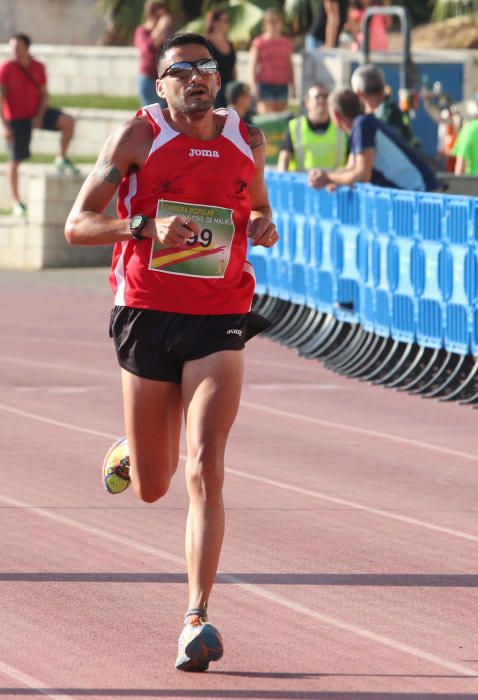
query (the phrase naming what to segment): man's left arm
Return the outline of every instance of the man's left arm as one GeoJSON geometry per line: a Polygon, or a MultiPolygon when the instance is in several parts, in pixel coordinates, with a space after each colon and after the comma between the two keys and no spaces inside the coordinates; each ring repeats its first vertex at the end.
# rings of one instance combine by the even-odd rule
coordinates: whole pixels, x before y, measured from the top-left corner
{"type": "Polygon", "coordinates": [[[248,234],[253,246],[260,245],[267,247],[272,247],[278,240],[278,236],[275,224],[272,220],[272,210],[270,206],[269,199],[264,177],[265,159],[265,138],[263,132],[255,126],[247,125],[249,136],[249,143],[253,156],[256,168],[255,176],[249,186],[249,191],[251,206],[251,210],[248,234]]]}
{"type": "Polygon", "coordinates": [[[39,108],[37,113],[33,119],[33,126],[36,128],[41,128],[42,126],[45,113],[48,107],[48,94],[46,86],[42,86],[40,90],[40,97],[39,108]]]}
{"type": "Polygon", "coordinates": [[[41,128],[42,126],[45,113],[48,107],[48,98],[47,83],[46,72],[44,67],[42,64],[41,77],[41,81],[39,84],[39,107],[37,112],[32,121],[33,127],[37,128],[41,128]]]}
{"type": "Polygon", "coordinates": [[[371,148],[367,148],[361,152],[350,156],[347,166],[336,170],[327,172],[319,170],[313,170],[309,175],[309,183],[313,188],[320,189],[329,185],[336,186],[341,186],[351,185],[357,182],[370,182],[372,178],[372,173],[375,156],[375,149],[371,148]]]}

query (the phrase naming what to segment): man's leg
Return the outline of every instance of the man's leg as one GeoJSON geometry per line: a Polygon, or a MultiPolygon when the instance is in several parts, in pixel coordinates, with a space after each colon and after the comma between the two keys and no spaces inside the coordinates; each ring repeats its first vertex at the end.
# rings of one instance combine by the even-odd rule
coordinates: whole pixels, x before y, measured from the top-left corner
{"type": "Polygon", "coordinates": [[[130,459],[130,476],[135,493],[145,502],[154,502],[166,493],[171,479],[176,470],[179,456],[179,442],[182,418],[182,404],[181,389],[179,385],[171,382],[157,381],[141,378],[122,369],[122,379],[125,420],[130,459]]]}
{"type": "Polygon", "coordinates": [[[6,174],[7,178],[7,182],[11,196],[12,200],[15,204],[19,204],[20,200],[18,184],[18,172],[20,161],[9,160],[7,163],[6,174]]]}
{"type": "Polygon", "coordinates": [[[75,121],[73,117],[62,112],[56,123],[56,129],[61,130],[60,149],[60,157],[66,160],[68,148],[73,136],[74,131],[75,121]]]}
{"type": "Polygon", "coordinates": [[[186,551],[189,586],[189,608],[203,609],[207,603],[216,575],[224,532],[224,509],[222,491],[224,475],[224,458],[227,439],[239,407],[243,373],[243,351],[220,351],[204,358],[185,363],[183,370],[182,386],[186,420],[188,457],[186,467],[186,477],[190,503],[186,531],[186,551]]]}

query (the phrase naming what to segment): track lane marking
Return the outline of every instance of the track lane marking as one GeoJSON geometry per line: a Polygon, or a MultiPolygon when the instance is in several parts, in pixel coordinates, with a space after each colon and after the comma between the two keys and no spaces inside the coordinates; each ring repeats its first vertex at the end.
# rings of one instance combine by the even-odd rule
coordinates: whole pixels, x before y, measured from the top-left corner
{"type": "MultiPolygon", "coordinates": [[[[478,454],[469,453],[413,439],[369,429],[336,422],[283,410],[241,399],[241,406],[269,413],[278,416],[319,425],[333,429],[364,435],[407,445],[413,447],[442,453],[451,456],[473,461],[478,461],[478,454]]],[[[8,361],[23,364],[28,364],[52,369],[70,371],[76,373],[83,373],[105,377],[113,377],[118,379],[120,373],[113,373],[104,371],[59,364],[25,360],[9,357],[0,356],[0,361],[8,361]]],[[[1,404],[0,408],[9,409],[5,404],[1,404]]],[[[284,389],[288,388],[284,384],[284,389]]]]}
{"type": "Polygon", "coordinates": [[[334,429],[341,430],[387,440],[423,449],[440,452],[452,456],[474,461],[478,461],[478,454],[474,454],[460,451],[409,438],[394,435],[371,429],[326,420],[270,407],[245,400],[241,400],[241,406],[252,409],[267,412],[282,417],[294,419],[334,429]]]}
{"type": "MultiPolygon", "coordinates": [[[[90,341],[66,339],[48,338],[33,338],[31,339],[26,336],[12,336],[30,342],[34,341],[36,342],[53,343],[58,344],[58,342],[71,345],[80,346],[100,347],[105,348],[107,347],[104,342],[96,341],[90,341]]],[[[247,363],[270,367],[275,367],[288,370],[316,370],[317,368],[312,365],[311,366],[296,364],[292,365],[275,361],[267,361],[254,358],[247,358],[247,363]]],[[[71,370],[76,369],[70,366],[29,360],[8,356],[0,356],[0,361],[22,364],[32,364],[32,365],[71,370]]],[[[77,371],[92,371],[82,368],[78,368],[77,371]]],[[[118,376],[109,373],[108,376],[118,376]]]]}
{"type": "MultiPolygon", "coordinates": [[[[70,700],[72,696],[61,694],[59,691],[24,673],[12,666],[0,660],[0,673],[28,688],[35,691],[39,694],[52,699],[53,700],[70,700]]],[[[18,695],[23,694],[19,688],[18,690],[18,695]]],[[[13,688],[13,695],[17,694],[13,688]]]]}
{"type": "MultiPolygon", "coordinates": [[[[350,633],[381,645],[406,654],[467,677],[478,677],[478,671],[469,667],[411,645],[406,644],[387,636],[381,635],[362,627],[307,607],[258,585],[244,583],[239,577],[219,571],[216,578],[234,585],[246,592],[272,603],[309,618],[314,619],[331,627],[350,633]]],[[[128,547],[137,551],[155,556],[166,561],[181,565],[186,569],[186,562],[184,558],[157,548],[95,526],[84,523],[73,518],[50,511],[46,508],[38,507],[16,499],[1,495],[0,501],[14,507],[25,509],[32,513],[91,535],[128,547]]]]}
{"type": "Polygon", "coordinates": [[[474,542],[478,542],[478,536],[461,531],[448,528],[418,519],[400,515],[392,512],[368,506],[349,500],[331,496],[324,493],[300,487],[239,470],[231,468],[226,468],[226,472],[236,476],[258,482],[302,495],[365,512],[369,514],[378,516],[452,536],[461,539],[474,542]]]}
{"type": "MultiPolygon", "coordinates": [[[[474,669],[393,639],[339,619],[308,608],[255,584],[245,584],[239,578],[223,572],[217,572],[221,579],[257,596],[295,612],[337,628],[410,655],[466,676],[478,677],[478,673],[474,669]]],[[[184,558],[101,528],[83,523],[73,518],[2,495],[0,495],[0,501],[9,505],[25,509],[35,514],[81,531],[131,548],[141,552],[151,554],[166,561],[186,566],[184,558]]],[[[233,469],[225,470],[234,475],[325,500],[346,505],[375,514],[421,525],[436,530],[478,541],[478,537],[436,526],[364,506],[316,492],[288,485],[278,481],[267,479],[233,469]]],[[[17,414],[59,427],[96,436],[115,439],[116,435],[100,431],[84,428],[9,407],[0,403],[0,409],[9,410],[17,414]]]]}
{"type": "MultiPolygon", "coordinates": [[[[427,522],[422,520],[401,515],[330,495],[317,491],[308,489],[232,468],[226,467],[225,472],[237,477],[261,483],[281,489],[350,508],[388,519],[419,527],[469,541],[478,542],[478,536],[468,533],[427,522]]],[[[24,417],[58,427],[68,429],[73,431],[113,440],[117,440],[117,434],[82,427],[69,423],[52,419],[19,409],[0,403],[0,409],[24,417]]],[[[179,458],[184,461],[187,457],[181,453],[179,458]]]]}

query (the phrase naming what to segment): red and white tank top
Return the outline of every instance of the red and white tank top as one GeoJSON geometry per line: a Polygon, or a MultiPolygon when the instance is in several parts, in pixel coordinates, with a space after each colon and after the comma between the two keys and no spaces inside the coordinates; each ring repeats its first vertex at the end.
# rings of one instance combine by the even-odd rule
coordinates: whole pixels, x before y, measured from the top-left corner
{"type": "Polygon", "coordinates": [[[234,110],[217,110],[227,117],[221,134],[212,141],[200,141],[173,130],[166,121],[159,105],[151,105],[137,113],[146,115],[153,126],[154,138],[147,160],[140,170],[123,178],[118,191],[118,217],[127,218],[140,213],[152,218],[175,214],[187,216],[198,222],[201,232],[199,236],[192,236],[182,248],[166,248],[149,239],[141,241],[130,240],[115,244],[110,279],[116,305],[190,314],[215,314],[246,313],[250,309],[254,287],[253,267],[246,261],[247,239],[246,233],[251,209],[248,187],[255,174],[255,165],[248,140],[246,127],[234,110]]]}

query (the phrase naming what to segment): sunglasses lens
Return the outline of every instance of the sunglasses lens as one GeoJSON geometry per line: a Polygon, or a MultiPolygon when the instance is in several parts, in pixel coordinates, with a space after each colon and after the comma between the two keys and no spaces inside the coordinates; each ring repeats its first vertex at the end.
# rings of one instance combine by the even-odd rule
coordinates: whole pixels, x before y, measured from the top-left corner
{"type": "Polygon", "coordinates": [[[192,65],[188,62],[180,62],[173,64],[167,69],[166,73],[171,76],[184,77],[190,74],[192,70],[192,65]]]}
{"type": "Polygon", "coordinates": [[[208,75],[216,73],[218,69],[217,63],[212,59],[202,59],[194,62],[183,61],[175,63],[168,67],[162,75],[161,77],[165,77],[166,75],[183,79],[189,78],[194,68],[201,74],[208,75]]]}
{"type": "Polygon", "coordinates": [[[214,60],[209,60],[205,59],[204,61],[198,61],[196,65],[200,73],[207,74],[217,73],[217,65],[214,60]]]}

